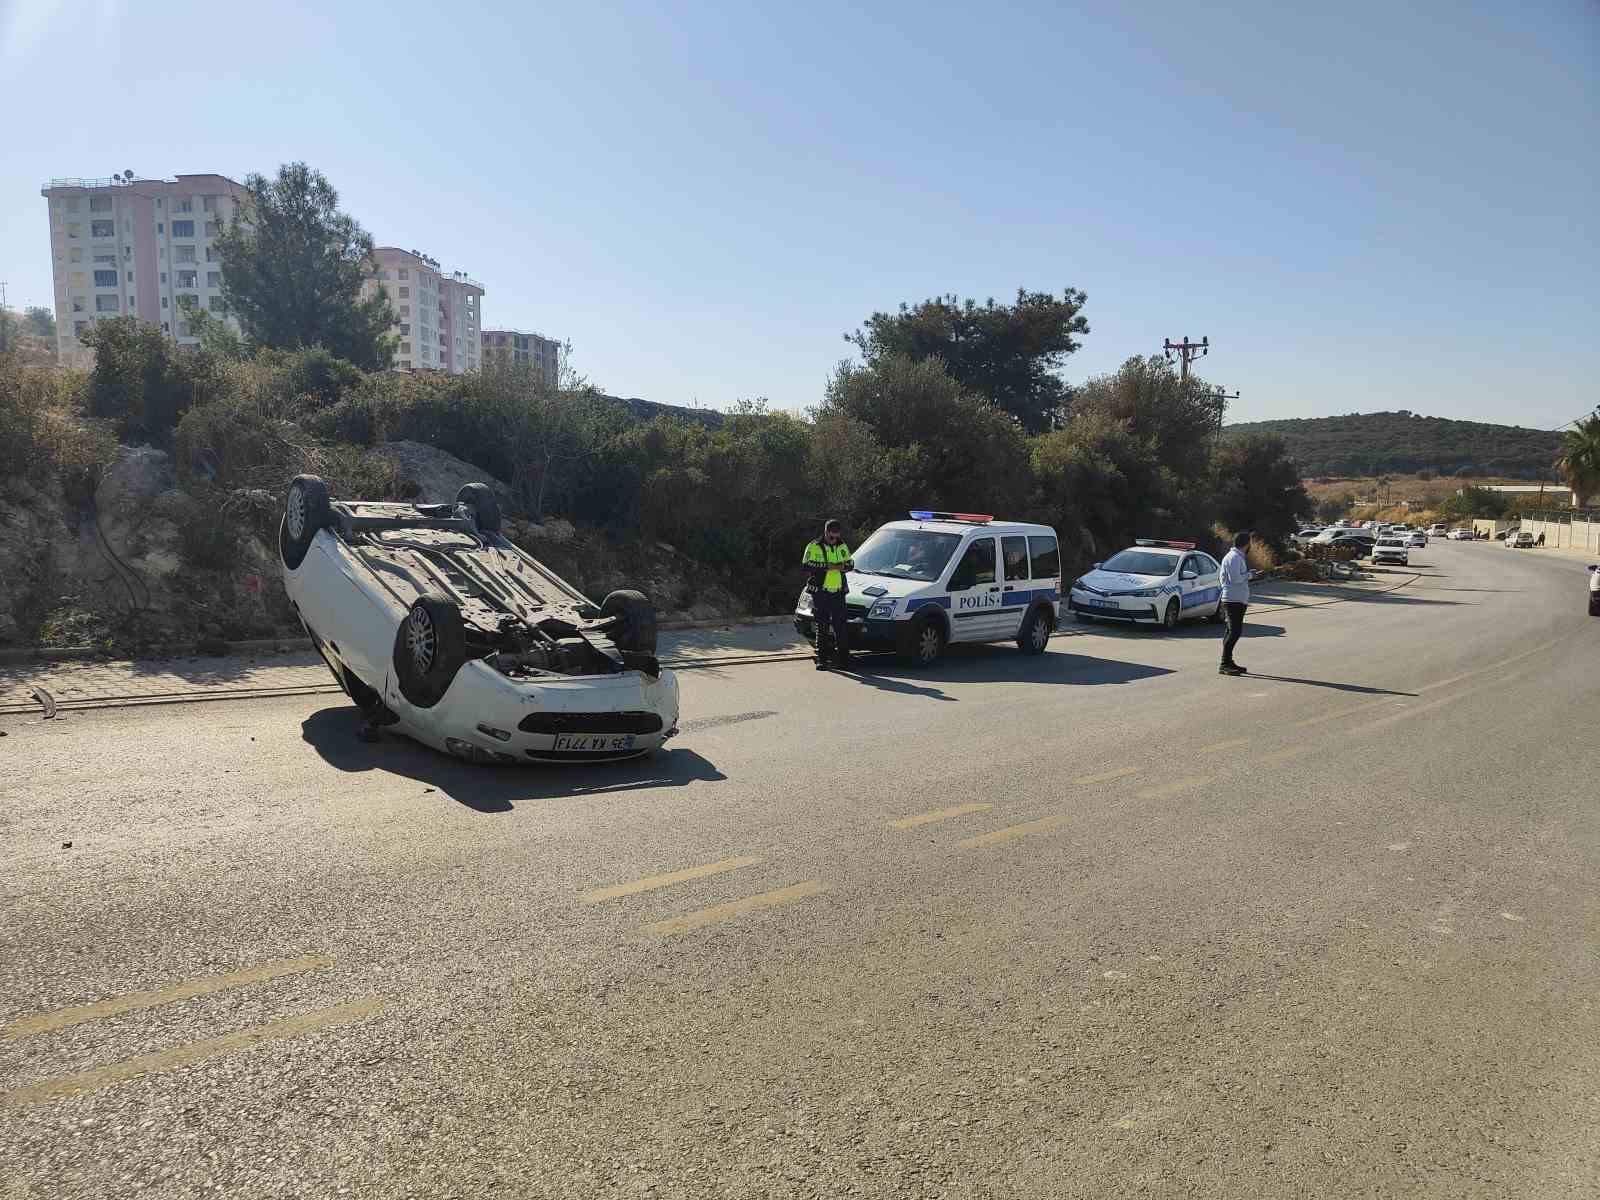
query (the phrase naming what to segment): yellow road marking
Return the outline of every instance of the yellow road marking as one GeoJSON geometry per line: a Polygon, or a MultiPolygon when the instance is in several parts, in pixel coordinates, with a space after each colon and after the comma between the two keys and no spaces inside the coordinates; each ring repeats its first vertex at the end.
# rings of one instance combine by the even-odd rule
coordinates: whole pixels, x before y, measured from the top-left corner
{"type": "Polygon", "coordinates": [[[722,860],[717,862],[590,891],[579,895],[579,903],[590,905],[621,897],[658,889],[689,881],[708,877],[760,863],[764,860],[759,857],[742,857],[722,860]]]}
{"type": "Polygon", "coordinates": [[[1066,815],[1057,815],[1039,819],[968,838],[956,843],[961,848],[976,848],[997,844],[1038,833],[1050,831],[1067,822],[1070,818],[1066,815]]]}
{"type": "Polygon", "coordinates": [[[890,822],[890,827],[901,830],[914,828],[973,813],[991,809],[993,805],[989,803],[978,803],[951,807],[927,812],[890,822]]]}
{"type": "Polygon", "coordinates": [[[1073,785],[1082,786],[1088,786],[1107,782],[1137,774],[1140,769],[1132,767],[1125,767],[1098,774],[1077,777],[1070,781],[1073,785]]]}
{"type": "Polygon", "coordinates": [[[375,1012],[387,1002],[380,996],[308,1013],[89,1070],[0,1093],[0,1107],[22,1107],[88,1090],[107,1087],[141,1075],[168,1071],[223,1053],[271,1040],[286,1038],[361,1019],[375,1012]]]}
{"type": "Polygon", "coordinates": [[[1257,760],[1260,764],[1269,765],[1278,765],[1310,752],[1316,747],[1312,744],[1302,744],[1262,756],[1257,760]]]}
{"type": "Polygon", "coordinates": [[[1323,714],[1319,716],[1302,720],[1295,723],[1296,728],[1305,728],[1365,712],[1392,704],[1394,700],[1375,701],[1323,714]]]}
{"type": "Polygon", "coordinates": [[[1146,788],[1136,793],[1135,799],[1148,800],[1170,798],[1197,787],[1213,782],[1214,776],[1192,776],[1175,780],[1168,783],[1146,788]]]}
{"type": "Polygon", "coordinates": [[[1440,681],[1419,687],[1418,692],[1432,691],[1469,678],[1510,665],[1556,645],[1558,641],[1552,640],[1501,661],[1440,681]]]}
{"type": "Polygon", "coordinates": [[[776,907],[830,890],[828,885],[812,880],[689,913],[684,915],[644,926],[641,933],[665,936],[696,930],[747,912],[776,907]]]}
{"type": "Polygon", "coordinates": [[[1530,669],[1502,676],[1480,686],[1463,690],[1423,705],[1405,707],[1390,715],[1352,728],[1348,732],[1352,734],[1368,732],[1413,716],[1417,716],[1504,685],[1530,673],[1530,669]]]}
{"type": "Polygon", "coordinates": [[[23,1017],[0,1029],[0,1037],[14,1038],[61,1029],[91,1020],[113,1016],[126,1012],[149,1008],[296,973],[333,966],[333,959],[325,956],[310,956],[271,963],[231,973],[187,981],[164,989],[133,993],[84,1005],[23,1017]]]}
{"type": "Polygon", "coordinates": [[[1221,741],[1200,747],[1198,753],[1211,753],[1240,748],[1249,745],[1249,739],[1240,738],[1221,741]]]}

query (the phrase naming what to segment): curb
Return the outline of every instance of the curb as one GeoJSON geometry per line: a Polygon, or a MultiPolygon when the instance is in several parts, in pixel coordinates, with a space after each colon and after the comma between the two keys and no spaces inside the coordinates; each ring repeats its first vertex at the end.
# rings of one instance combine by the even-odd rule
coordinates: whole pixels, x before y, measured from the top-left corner
{"type": "MultiPolygon", "coordinates": [[[[0,666],[11,663],[96,661],[111,662],[147,661],[197,657],[216,657],[250,654],[312,650],[314,645],[306,638],[288,637],[213,643],[211,649],[201,650],[193,646],[175,646],[135,660],[95,647],[37,647],[0,649],[0,666]]],[[[667,631],[781,624],[792,619],[791,613],[777,616],[741,617],[658,622],[657,629],[667,631]]]]}

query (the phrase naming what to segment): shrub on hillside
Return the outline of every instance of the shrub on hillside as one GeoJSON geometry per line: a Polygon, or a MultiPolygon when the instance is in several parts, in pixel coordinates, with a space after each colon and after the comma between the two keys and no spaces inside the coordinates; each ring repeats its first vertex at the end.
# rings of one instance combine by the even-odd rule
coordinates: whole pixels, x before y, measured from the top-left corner
{"type": "Polygon", "coordinates": [[[58,477],[68,498],[79,505],[87,503],[105,467],[115,458],[116,442],[104,424],[87,418],[83,410],[84,378],[82,374],[20,364],[14,355],[0,356],[0,485],[13,478],[41,486],[58,477]]]}
{"type": "Polygon", "coordinates": [[[147,442],[166,447],[178,422],[190,408],[231,392],[225,363],[204,350],[178,347],[156,326],[129,316],[96,322],[85,334],[82,341],[95,350],[95,362],[89,376],[87,401],[89,415],[112,422],[120,439],[132,443],[147,442]]]}

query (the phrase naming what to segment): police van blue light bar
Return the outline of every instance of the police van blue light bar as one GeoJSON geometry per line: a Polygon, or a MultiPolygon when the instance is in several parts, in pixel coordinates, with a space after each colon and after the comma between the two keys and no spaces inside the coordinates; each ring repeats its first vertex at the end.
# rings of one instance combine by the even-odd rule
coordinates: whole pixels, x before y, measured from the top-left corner
{"type": "Polygon", "coordinates": [[[957,513],[915,510],[908,513],[912,519],[926,521],[935,520],[982,524],[991,523],[994,519],[993,514],[957,513]]]}

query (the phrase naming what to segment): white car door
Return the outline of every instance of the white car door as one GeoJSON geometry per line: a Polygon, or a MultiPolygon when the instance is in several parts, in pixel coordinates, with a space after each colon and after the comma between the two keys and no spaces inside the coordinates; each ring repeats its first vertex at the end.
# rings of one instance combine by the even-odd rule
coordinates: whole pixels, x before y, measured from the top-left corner
{"type": "Polygon", "coordinates": [[[1017,636],[1023,616],[1031,606],[1030,561],[1027,536],[1019,534],[1003,536],[1001,540],[1002,606],[991,635],[993,639],[1012,638],[1017,636]]]}
{"type": "Polygon", "coordinates": [[[947,588],[950,603],[951,637],[952,642],[981,642],[991,640],[990,633],[1004,617],[1001,612],[1002,594],[997,571],[997,539],[991,535],[973,538],[958,558],[950,576],[947,588]]]}

